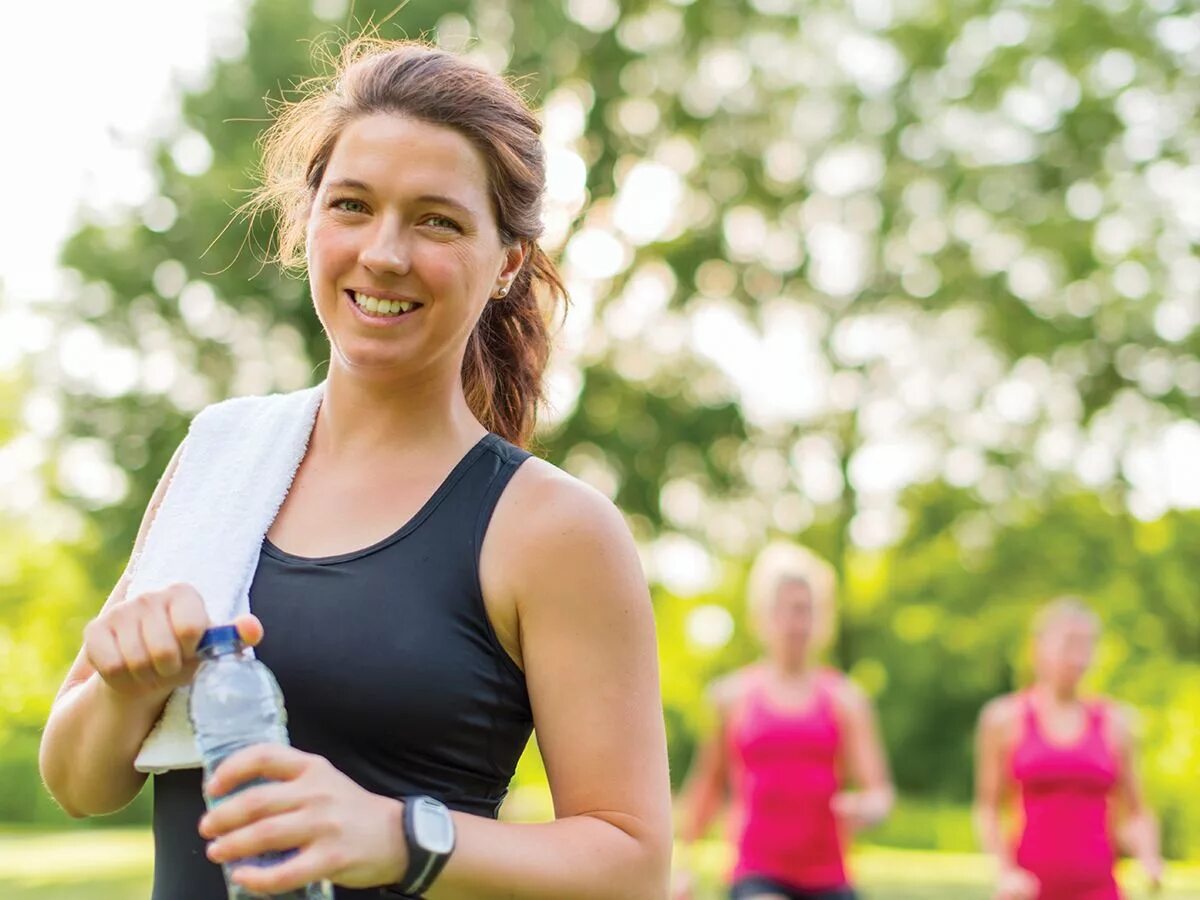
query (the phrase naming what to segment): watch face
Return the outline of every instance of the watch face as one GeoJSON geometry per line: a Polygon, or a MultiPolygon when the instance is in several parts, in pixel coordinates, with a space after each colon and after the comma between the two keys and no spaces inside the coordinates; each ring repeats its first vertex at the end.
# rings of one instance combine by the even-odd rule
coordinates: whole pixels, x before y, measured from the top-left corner
{"type": "Polygon", "coordinates": [[[413,833],[418,845],[428,852],[435,854],[447,854],[453,849],[454,839],[453,825],[448,811],[441,805],[418,801],[413,812],[413,833]]]}

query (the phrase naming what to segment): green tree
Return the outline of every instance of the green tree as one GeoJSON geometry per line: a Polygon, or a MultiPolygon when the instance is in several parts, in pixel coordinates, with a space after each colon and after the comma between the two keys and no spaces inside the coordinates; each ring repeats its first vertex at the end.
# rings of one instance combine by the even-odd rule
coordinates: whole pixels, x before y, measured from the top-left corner
{"type": "MultiPolygon", "coordinates": [[[[690,611],[709,604],[734,609],[747,558],[771,532],[801,536],[835,562],[844,579],[845,610],[835,656],[878,694],[905,788],[964,795],[973,714],[984,697],[1013,683],[1011,647],[1031,603],[1061,589],[1096,590],[1120,621],[1156,636],[1168,666],[1195,654],[1194,606],[1160,574],[1196,557],[1182,540],[1163,558],[1128,542],[1147,528],[1185,529],[1160,478],[1161,433],[1198,412],[1196,163],[1196,24],[1171,1],[832,3],[798,0],[453,2],[413,0],[383,30],[430,37],[518,74],[545,111],[551,180],[546,242],[561,254],[576,304],[562,331],[552,410],[541,436],[547,457],[607,490],[631,519],[658,588],[676,769],[683,767],[699,714],[699,682],[754,652],[743,630],[722,650],[687,643],[690,611]],[[1141,574],[1095,564],[1111,551],[1141,574]],[[951,683],[943,666],[978,661],[951,683]]],[[[95,594],[78,602],[88,612],[118,575],[153,485],[196,408],[227,395],[299,387],[317,379],[327,352],[303,284],[260,263],[271,223],[226,226],[246,187],[267,105],[311,69],[311,40],[339,27],[298,0],[259,0],[249,8],[245,57],[218,62],[207,87],[183,98],[181,132],[155,149],[157,196],[116,225],[82,227],[62,255],[80,283],[60,327],[86,358],[37,360],[35,379],[61,390],[64,446],[109,447],[108,466],[129,476],[120,498],[65,492],[105,538],[87,558],[95,594]]],[[[1152,672],[1151,655],[1136,653],[1104,677],[1152,672]]],[[[357,17],[383,19],[393,4],[355,3],[357,17]]]]}

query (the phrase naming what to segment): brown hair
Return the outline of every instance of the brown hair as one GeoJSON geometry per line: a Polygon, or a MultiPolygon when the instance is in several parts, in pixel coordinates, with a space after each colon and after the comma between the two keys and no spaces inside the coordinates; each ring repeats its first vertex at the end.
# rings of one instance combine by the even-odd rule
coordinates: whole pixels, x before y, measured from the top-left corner
{"type": "Polygon", "coordinates": [[[536,242],[542,231],[540,209],[545,183],[545,163],[540,123],[518,91],[506,81],[463,58],[414,41],[388,41],[370,35],[349,41],[342,49],[331,74],[309,80],[300,87],[301,99],[283,103],[274,123],[264,134],[261,183],[247,205],[253,211],[272,209],[279,215],[276,259],[287,269],[304,269],[306,218],[339,135],[352,120],[379,113],[393,113],[455,130],[472,142],[485,159],[500,238],[507,247],[522,241],[528,245],[527,257],[504,299],[487,303],[467,346],[462,371],[465,395],[471,409],[485,427],[517,445],[525,445],[531,437],[543,391],[542,378],[550,350],[548,323],[567,293],[556,267],[536,242]]]}

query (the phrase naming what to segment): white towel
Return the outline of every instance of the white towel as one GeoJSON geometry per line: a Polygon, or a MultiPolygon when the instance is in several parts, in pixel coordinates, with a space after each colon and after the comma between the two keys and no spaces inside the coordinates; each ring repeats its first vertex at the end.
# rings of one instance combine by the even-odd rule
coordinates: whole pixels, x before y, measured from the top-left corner
{"type": "MultiPolygon", "coordinates": [[[[206,408],[194,418],[183,444],[178,464],[140,552],[131,562],[133,573],[127,596],[133,597],[177,583],[190,583],[200,593],[212,624],[226,624],[249,609],[249,590],[265,535],[279,511],[306,450],[324,391],[324,385],[287,394],[231,399],[206,408]]],[[[135,761],[136,770],[153,773],[202,765],[187,715],[187,687],[173,692],[160,718],[144,742],[135,761]]]]}

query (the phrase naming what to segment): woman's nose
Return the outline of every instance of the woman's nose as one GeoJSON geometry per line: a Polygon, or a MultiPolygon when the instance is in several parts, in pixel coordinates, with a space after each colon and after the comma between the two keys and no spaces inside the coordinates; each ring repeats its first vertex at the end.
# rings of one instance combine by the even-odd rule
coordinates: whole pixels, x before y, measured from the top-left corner
{"type": "Polygon", "coordinates": [[[360,261],[364,267],[376,273],[405,274],[410,268],[410,250],[407,236],[402,228],[395,224],[381,222],[371,233],[360,253],[360,261]]]}

